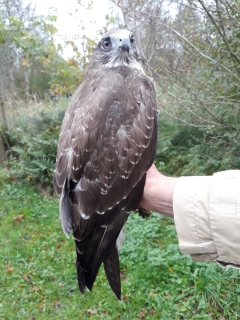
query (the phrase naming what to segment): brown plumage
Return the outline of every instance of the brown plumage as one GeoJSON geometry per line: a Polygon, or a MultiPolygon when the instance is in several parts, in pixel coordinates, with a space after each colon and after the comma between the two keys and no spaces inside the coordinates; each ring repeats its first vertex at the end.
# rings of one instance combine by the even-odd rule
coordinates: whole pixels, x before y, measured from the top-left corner
{"type": "Polygon", "coordinates": [[[117,244],[117,239],[127,219],[130,212],[137,209],[141,199],[145,182],[146,172],[153,162],[155,155],[157,139],[157,117],[155,91],[153,83],[144,73],[138,48],[136,46],[132,33],[124,29],[112,31],[105,35],[98,44],[89,63],[84,80],[75,93],[65,115],[61,130],[54,174],[54,187],[57,194],[61,195],[60,206],[60,214],[63,231],[68,237],[72,231],[75,240],[77,257],[76,264],[80,291],[84,293],[86,287],[91,290],[101,264],[103,263],[109,283],[117,298],[121,299],[120,271],[117,244]]]}

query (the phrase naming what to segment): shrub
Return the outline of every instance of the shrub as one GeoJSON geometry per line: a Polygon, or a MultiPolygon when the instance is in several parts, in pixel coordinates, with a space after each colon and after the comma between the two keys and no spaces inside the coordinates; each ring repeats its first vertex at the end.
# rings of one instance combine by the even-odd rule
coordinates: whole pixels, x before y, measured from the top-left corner
{"type": "Polygon", "coordinates": [[[239,140],[236,135],[234,126],[226,128],[226,127],[217,128],[213,126],[207,127],[197,127],[180,125],[179,121],[169,119],[166,115],[161,115],[159,129],[158,151],[157,152],[156,163],[159,169],[169,175],[211,175],[215,172],[223,170],[236,169],[240,169],[240,155],[239,140]]]}
{"type": "Polygon", "coordinates": [[[17,128],[14,128],[7,132],[5,132],[5,136],[11,149],[11,152],[7,162],[9,170],[9,177],[12,179],[24,178],[34,183],[41,183],[44,187],[52,185],[52,178],[54,163],[55,163],[58,140],[60,128],[64,114],[64,111],[60,109],[51,110],[43,111],[31,117],[26,118],[26,121],[18,124],[17,128]]]}

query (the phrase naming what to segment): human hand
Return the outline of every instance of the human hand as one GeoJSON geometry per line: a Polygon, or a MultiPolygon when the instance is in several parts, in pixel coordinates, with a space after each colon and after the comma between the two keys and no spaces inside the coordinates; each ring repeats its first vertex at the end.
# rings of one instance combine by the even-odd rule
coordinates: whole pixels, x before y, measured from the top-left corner
{"type": "Polygon", "coordinates": [[[139,206],[149,210],[154,211],[159,213],[165,216],[173,218],[173,194],[177,178],[172,177],[168,177],[164,175],[159,172],[154,164],[150,168],[147,173],[146,179],[143,196],[139,206]]]}

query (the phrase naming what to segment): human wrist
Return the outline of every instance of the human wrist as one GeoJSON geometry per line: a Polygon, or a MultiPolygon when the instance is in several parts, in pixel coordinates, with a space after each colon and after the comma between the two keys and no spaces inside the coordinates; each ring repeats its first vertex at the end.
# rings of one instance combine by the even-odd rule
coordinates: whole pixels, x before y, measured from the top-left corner
{"type": "Polygon", "coordinates": [[[168,217],[173,218],[173,195],[176,182],[178,178],[168,177],[164,175],[157,171],[156,167],[154,167],[148,173],[145,186],[143,197],[140,206],[144,208],[161,214],[168,217]]]}
{"type": "Polygon", "coordinates": [[[174,177],[169,177],[159,173],[158,184],[157,186],[158,190],[156,190],[157,194],[156,197],[158,200],[156,213],[157,212],[171,218],[174,218],[173,205],[173,195],[175,186],[178,178],[174,177]]]}

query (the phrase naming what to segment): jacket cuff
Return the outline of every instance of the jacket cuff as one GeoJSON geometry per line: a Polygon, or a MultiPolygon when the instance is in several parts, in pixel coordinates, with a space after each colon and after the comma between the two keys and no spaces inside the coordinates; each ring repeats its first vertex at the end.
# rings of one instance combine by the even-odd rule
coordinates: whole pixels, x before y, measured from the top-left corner
{"type": "Polygon", "coordinates": [[[210,186],[209,195],[209,224],[216,251],[218,255],[217,260],[223,267],[232,266],[239,267],[240,261],[240,170],[230,170],[228,171],[219,172],[213,175],[210,186]]]}
{"type": "Polygon", "coordinates": [[[183,253],[190,254],[193,261],[214,261],[217,257],[216,251],[209,226],[208,215],[208,200],[211,177],[205,176],[201,177],[183,177],[179,178],[176,184],[173,196],[173,203],[174,219],[179,240],[179,246],[183,253]]]}
{"type": "Polygon", "coordinates": [[[239,267],[240,263],[240,175],[240,171],[235,170],[233,171],[226,171],[217,173],[212,176],[194,177],[182,177],[178,179],[174,192],[173,199],[174,218],[178,236],[180,249],[186,254],[190,254],[193,261],[217,261],[222,267],[232,266],[239,267]]]}

